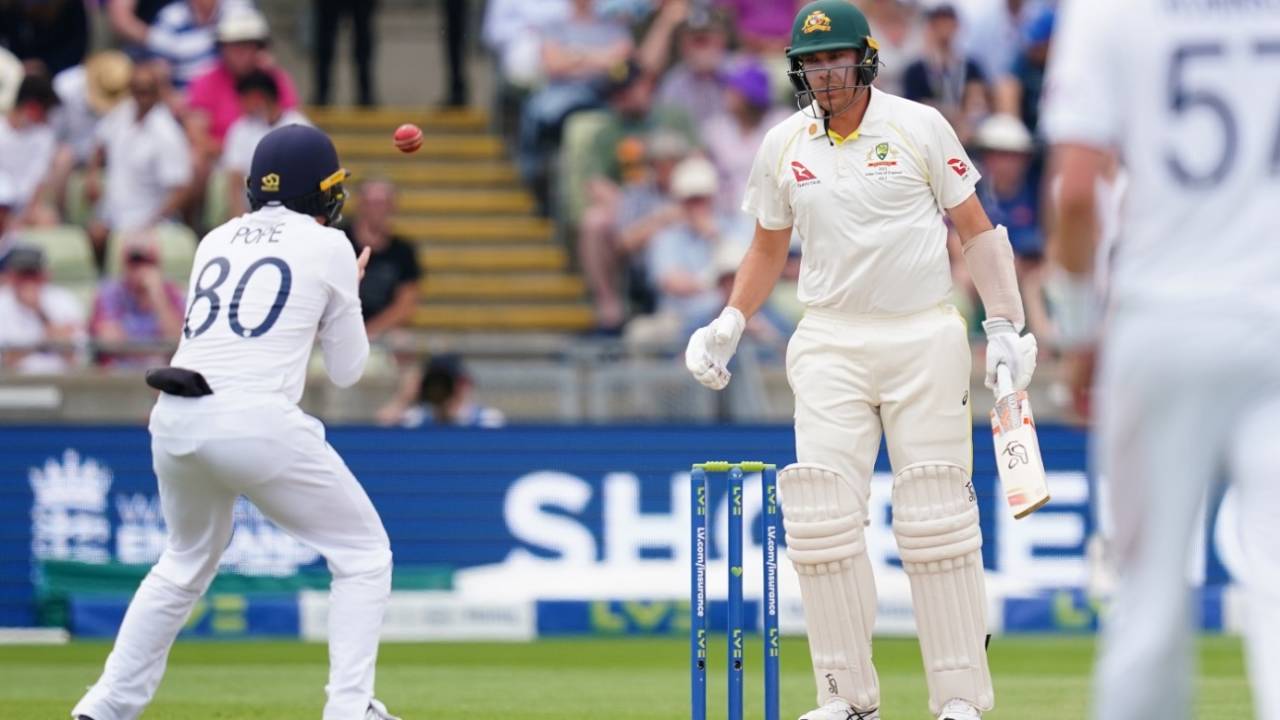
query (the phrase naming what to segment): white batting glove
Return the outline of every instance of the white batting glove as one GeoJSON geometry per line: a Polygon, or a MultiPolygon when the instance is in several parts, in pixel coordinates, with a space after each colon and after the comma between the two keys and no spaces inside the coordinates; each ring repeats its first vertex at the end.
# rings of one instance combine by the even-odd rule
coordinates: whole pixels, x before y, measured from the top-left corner
{"type": "Polygon", "coordinates": [[[1003,318],[992,318],[982,322],[987,339],[985,386],[995,392],[997,384],[997,365],[1004,364],[1009,372],[1015,391],[1026,389],[1036,368],[1037,356],[1037,343],[1033,334],[1019,335],[1012,322],[1003,318]]]}
{"type": "Polygon", "coordinates": [[[736,350],[745,327],[745,319],[740,311],[732,307],[726,307],[718,317],[709,324],[695,331],[689,341],[686,351],[686,366],[698,382],[711,389],[722,390],[732,377],[726,366],[736,350]]]}

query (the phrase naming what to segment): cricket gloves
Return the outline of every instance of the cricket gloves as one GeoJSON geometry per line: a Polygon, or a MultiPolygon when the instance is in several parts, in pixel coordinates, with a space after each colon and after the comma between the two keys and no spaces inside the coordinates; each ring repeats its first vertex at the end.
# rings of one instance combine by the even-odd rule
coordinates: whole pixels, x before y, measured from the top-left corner
{"type": "Polygon", "coordinates": [[[1037,343],[1033,334],[1019,335],[1011,320],[996,317],[984,321],[983,326],[987,339],[985,386],[995,392],[997,385],[997,366],[1003,363],[1008,370],[1015,390],[1024,390],[1028,385],[1036,368],[1037,354],[1037,343]]]}
{"type": "Polygon", "coordinates": [[[685,356],[687,368],[702,385],[715,390],[720,390],[726,387],[731,377],[727,364],[735,352],[741,338],[746,322],[742,313],[734,307],[726,307],[718,317],[709,324],[695,331],[689,341],[685,356]]]}

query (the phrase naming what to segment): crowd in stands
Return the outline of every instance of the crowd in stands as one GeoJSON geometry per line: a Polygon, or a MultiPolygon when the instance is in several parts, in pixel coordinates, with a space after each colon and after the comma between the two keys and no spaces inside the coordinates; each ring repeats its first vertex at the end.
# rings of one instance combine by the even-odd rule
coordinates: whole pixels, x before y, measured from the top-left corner
{"type": "MultiPolygon", "coordinates": [[[[796,110],[784,55],[799,0],[491,0],[482,35],[501,76],[497,105],[504,113],[521,174],[546,214],[564,228],[592,294],[599,333],[670,342],[712,319],[723,303],[723,273],[750,242],[754,224],[738,210],[754,155],[768,129],[796,110]]],[[[881,49],[880,89],[937,107],[952,124],[985,175],[979,189],[993,221],[1009,227],[1027,300],[1030,329],[1051,343],[1053,328],[1042,298],[1040,279],[1045,220],[1039,206],[1044,147],[1035,133],[1040,89],[1055,10],[1049,0],[851,0],[865,12],[881,49]]],[[[799,318],[793,292],[800,261],[797,254],[753,334],[762,339],[784,339],[799,318]]],[[[954,239],[955,303],[975,321],[981,311],[954,239]]]]}
{"type": "MultiPolygon", "coordinates": [[[[246,209],[242,183],[255,143],[273,127],[306,121],[294,79],[273,57],[269,22],[249,0],[100,0],[48,0],[38,3],[0,3],[0,257],[0,371],[38,371],[83,365],[137,366],[154,360],[157,346],[175,341],[183,328],[181,290],[199,232],[246,209]],[[92,48],[89,13],[98,11],[111,33],[107,48],[92,48]]],[[[591,293],[598,333],[652,342],[678,342],[717,313],[754,226],[738,208],[755,152],[769,128],[796,110],[784,56],[798,0],[486,0],[480,37],[499,77],[494,107],[520,173],[546,215],[556,220],[591,293]]],[[[1052,320],[1042,300],[1042,252],[1047,222],[1041,209],[1043,146],[1037,135],[1037,110],[1054,17],[1052,0],[850,0],[865,10],[881,49],[880,88],[937,107],[952,123],[985,176],[978,190],[992,219],[1009,227],[1033,332],[1052,345],[1052,320]]],[[[411,246],[390,231],[396,195],[392,184],[374,177],[354,191],[361,212],[346,228],[354,244],[374,251],[361,292],[370,336],[377,339],[405,324],[417,303],[421,274],[411,246]]],[[[315,0],[316,38],[312,102],[329,103],[333,38],[344,15],[353,19],[357,103],[373,105],[371,3],[315,0]]],[[[801,262],[798,239],[778,289],[749,333],[767,344],[781,346],[800,314],[794,292],[801,262]]],[[[445,1],[448,105],[468,102],[461,39],[466,30],[465,0],[445,1]]],[[[953,238],[956,304],[976,322],[981,311],[953,238]]],[[[400,416],[419,392],[411,382],[398,401],[400,416]]]]}
{"type": "MultiPolygon", "coordinates": [[[[268,19],[248,0],[104,0],[100,9],[79,0],[51,0],[39,3],[0,3],[0,372],[55,372],[88,366],[139,367],[161,363],[183,330],[186,278],[199,233],[246,210],[244,182],[256,143],[272,128],[306,122],[292,75],[273,58],[268,19]],[[102,12],[97,20],[111,30],[105,48],[90,48],[91,18],[85,8],[102,12]]],[[[370,334],[375,339],[406,321],[416,302],[420,272],[412,248],[389,233],[395,188],[375,178],[356,190],[363,212],[347,229],[354,245],[374,250],[361,291],[370,334]]],[[[331,13],[343,11],[343,3],[316,0],[316,22],[336,33],[331,13]]],[[[356,55],[366,63],[359,79],[360,101],[374,101],[367,75],[367,47],[362,44],[356,55]]],[[[356,8],[357,35],[367,31],[368,13],[356,8]]],[[[327,80],[317,86],[318,100],[327,101],[327,80]]]]}

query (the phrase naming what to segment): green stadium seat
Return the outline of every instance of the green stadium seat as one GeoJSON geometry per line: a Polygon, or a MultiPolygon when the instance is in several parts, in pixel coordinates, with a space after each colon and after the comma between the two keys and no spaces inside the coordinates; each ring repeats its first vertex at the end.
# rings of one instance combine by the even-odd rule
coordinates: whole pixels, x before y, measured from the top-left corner
{"type": "Polygon", "coordinates": [[[50,227],[22,229],[18,234],[23,242],[40,247],[46,255],[51,281],[60,285],[67,285],[86,282],[91,283],[96,282],[97,273],[88,236],[83,228],[71,225],[62,225],[50,227]]]}

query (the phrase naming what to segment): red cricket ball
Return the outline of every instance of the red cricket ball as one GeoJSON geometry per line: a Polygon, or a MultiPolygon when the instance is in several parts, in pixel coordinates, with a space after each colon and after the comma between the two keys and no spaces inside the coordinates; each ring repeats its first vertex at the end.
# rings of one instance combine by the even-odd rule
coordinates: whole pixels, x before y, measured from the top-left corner
{"type": "Polygon", "coordinates": [[[423,131],[414,124],[407,123],[398,127],[393,136],[395,145],[401,152],[408,153],[412,153],[420,149],[423,143],[423,131]]]}

